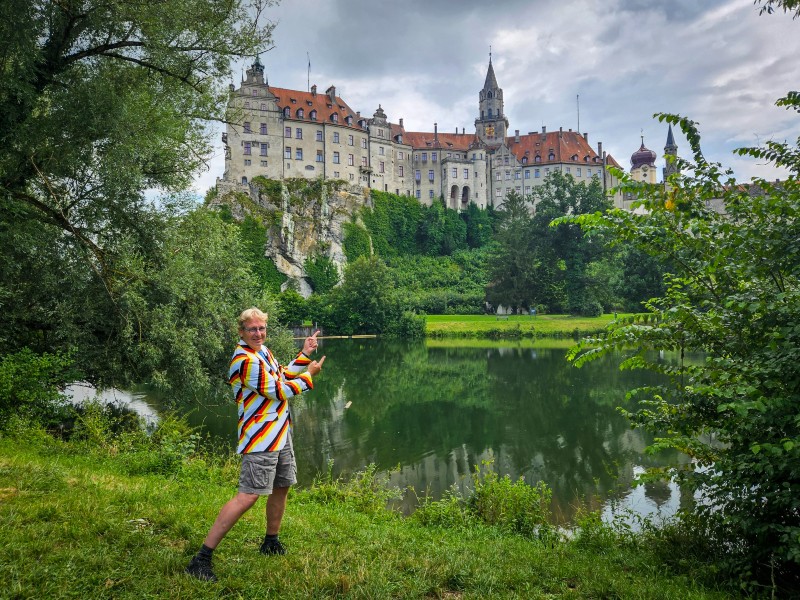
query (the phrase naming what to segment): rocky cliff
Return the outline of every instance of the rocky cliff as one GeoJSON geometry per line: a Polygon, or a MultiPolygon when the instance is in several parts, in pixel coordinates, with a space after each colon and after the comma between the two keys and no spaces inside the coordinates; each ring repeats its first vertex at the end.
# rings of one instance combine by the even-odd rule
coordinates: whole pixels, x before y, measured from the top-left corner
{"type": "Polygon", "coordinates": [[[360,220],[359,209],[370,201],[369,190],[360,186],[352,186],[343,181],[294,179],[278,181],[257,177],[247,185],[221,180],[217,181],[217,195],[208,206],[228,205],[235,218],[242,220],[246,214],[256,218],[267,226],[266,255],[273,260],[279,271],[297,284],[299,292],[306,298],[311,292],[303,266],[306,259],[318,254],[329,257],[337,266],[341,272],[346,262],[343,246],[345,223],[360,220]]]}

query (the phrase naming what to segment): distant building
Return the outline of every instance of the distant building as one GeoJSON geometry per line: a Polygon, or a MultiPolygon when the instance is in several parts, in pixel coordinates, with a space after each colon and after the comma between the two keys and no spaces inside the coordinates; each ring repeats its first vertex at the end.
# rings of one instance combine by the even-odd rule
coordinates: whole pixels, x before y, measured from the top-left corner
{"type": "MultiPolygon", "coordinates": [[[[587,133],[558,130],[508,134],[509,123],[504,111],[503,91],[498,85],[490,58],[484,86],[480,92],[474,132],[441,133],[436,122],[431,133],[405,131],[402,117],[397,124],[390,122],[380,105],[370,119],[351,108],[331,86],[321,95],[313,85],[307,92],[269,86],[259,58],[252,64],[238,90],[231,84],[230,119],[223,137],[225,148],[224,181],[247,185],[257,175],[277,180],[294,177],[336,179],[395,194],[412,196],[429,205],[438,196],[452,209],[464,209],[471,201],[483,209],[491,203],[498,207],[511,191],[527,195],[550,174],[557,171],[587,183],[596,177],[608,191],[617,183],[605,167],[620,165],[597,144],[596,150],[589,145],[587,133]]],[[[615,199],[615,204],[622,206],[622,197],[615,199]]]]}

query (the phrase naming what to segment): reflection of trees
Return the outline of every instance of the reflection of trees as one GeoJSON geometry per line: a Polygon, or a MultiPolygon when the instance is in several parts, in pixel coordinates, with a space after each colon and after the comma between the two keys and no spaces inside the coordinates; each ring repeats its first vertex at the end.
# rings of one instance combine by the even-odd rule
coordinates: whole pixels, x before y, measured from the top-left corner
{"type": "Polygon", "coordinates": [[[563,350],[539,349],[427,348],[424,343],[411,344],[378,340],[327,340],[323,351],[327,356],[325,373],[315,384],[315,390],[295,404],[295,436],[301,480],[307,482],[333,458],[336,472],[353,472],[373,461],[382,471],[401,466],[391,482],[438,496],[454,483],[464,485],[463,477],[482,459],[493,455],[497,472],[516,478],[523,474],[530,483],[542,480],[553,488],[557,511],[567,515],[576,498],[613,491],[618,485],[629,486],[635,466],[651,461],[641,455],[647,441],[615,409],[625,402],[625,390],[651,382],[651,373],[623,372],[600,360],[577,370],[566,362],[563,350]]]}

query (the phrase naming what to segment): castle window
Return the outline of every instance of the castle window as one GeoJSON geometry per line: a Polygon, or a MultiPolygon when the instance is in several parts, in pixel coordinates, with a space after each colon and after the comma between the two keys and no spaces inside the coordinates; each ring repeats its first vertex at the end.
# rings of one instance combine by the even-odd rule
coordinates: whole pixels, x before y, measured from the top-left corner
{"type": "Polygon", "coordinates": [[[516,171],[514,174],[514,178],[515,180],[519,180],[521,177],[521,175],[519,171],[516,171]]]}
{"type": "Polygon", "coordinates": [[[566,168],[566,172],[567,174],[571,174],[571,167],[567,166],[566,168]]]}
{"type": "Polygon", "coordinates": [[[571,156],[570,160],[575,161],[579,160],[577,154],[575,154],[571,156]]]}
{"type": "Polygon", "coordinates": [[[283,114],[285,118],[289,118],[290,116],[290,111],[289,107],[285,107],[283,110],[283,114]]]}
{"type": "Polygon", "coordinates": [[[437,154],[436,152],[432,152],[431,154],[431,158],[432,162],[437,162],[437,154]]]}
{"type": "Polygon", "coordinates": [[[316,133],[316,141],[321,142],[323,141],[323,131],[321,130],[317,130],[316,133]]]}
{"type": "Polygon", "coordinates": [[[354,146],[354,136],[352,135],[348,135],[348,145],[350,146],[354,146]]]}
{"type": "Polygon", "coordinates": [[[421,179],[421,171],[419,170],[415,170],[415,179],[418,183],[421,179]]]}
{"type": "Polygon", "coordinates": [[[501,171],[497,170],[495,179],[498,181],[500,181],[502,176],[501,173],[501,171]]]}
{"type": "Polygon", "coordinates": [[[429,198],[432,199],[434,198],[434,190],[430,189],[432,190],[429,190],[429,198]]]}
{"type": "Polygon", "coordinates": [[[348,166],[354,166],[354,155],[352,154],[348,154],[348,166]]]}
{"type": "Polygon", "coordinates": [[[260,143],[260,155],[263,156],[267,156],[268,144],[264,143],[260,143]]]}
{"type": "Polygon", "coordinates": [[[333,163],[336,164],[340,164],[340,156],[339,152],[334,152],[333,155],[333,163]]]}
{"type": "Polygon", "coordinates": [[[252,92],[252,96],[258,96],[258,91],[257,89],[253,89],[252,92]]]}
{"type": "Polygon", "coordinates": [[[527,164],[528,162],[528,157],[526,156],[525,155],[522,159],[522,164],[527,164]]]}
{"type": "Polygon", "coordinates": [[[250,122],[244,122],[244,133],[251,133],[251,126],[250,122]]]}
{"type": "Polygon", "coordinates": [[[301,161],[303,160],[303,152],[302,148],[297,148],[295,152],[295,156],[296,160],[301,161]]]}
{"type": "Polygon", "coordinates": [[[353,117],[351,116],[347,116],[345,120],[347,124],[348,125],[352,125],[353,119],[353,117]]]}
{"type": "Polygon", "coordinates": [[[510,180],[511,178],[511,172],[508,170],[506,170],[505,173],[505,178],[506,180],[510,180]]]}
{"type": "Polygon", "coordinates": [[[555,159],[555,156],[553,152],[550,152],[547,159],[551,161],[555,159]]]}
{"type": "Polygon", "coordinates": [[[493,111],[490,107],[488,110],[488,117],[490,117],[490,119],[493,115],[493,111]]]}
{"type": "Polygon", "coordinates": [[[296,139],[302,139],[303,137],[303,132],[301,128],[296,128],[296,136],[295,134],[296,139]]]}
{"type": "Polygon", "coordinates": [[[366,149],[367,147],[367,138],[362,138],[361,141],[361,145],[362,149],[366,149]]]}
{"type": "Polygon", "coordinates": [[[250,155],[251,153],[251,142],[244,142],[244,155],[250,155]]]}
{"type": "Polygon", "coordinates": [[[385,165],[384,161],[380,161],[379,166],[379,171],[380,173],[384,173],[385,171],[385,165]]]}
{"type": "Polygon", "coordinates": [[[493,95],[492,91],[489,91],[487,94],[487,98],[490,99],[494,96],[493,95]]]}
{"type": "Polygon", "coordinates": [[[398,173],[399,177],[404,177],[404,168],[402,165],[398,167],[398,173]]]}
{"type": "Polygon", "coordinates": [[[316,110],[312,110],[310,113],[310,118],[312,121],[316,121],[317,119],[317,112],[316,110]]]}
{"type": "Polygon", "coordinates": [[[324,162],[324,159],[322,150],[317,150],[316,155],[316,161],[317,163],[321,163],[324,162]]]}
{"type": "Polygon", "coordinates": [[[293,137],[292,136],[292,128],[288,126],[286,126],[284,132],[284,137],[289,138],[293,137]]]}
{"type": "Polygon", "coordinates": [[[304,116],[304,109],[301,108],[296,111],[297,118],[301,118],[301,120],[304,116]]]}
{"type": "Polygon", "coordinates": [[[415,195],[417,199],[421,199],[421,190],[417,189],[415,192],[415,195]]]}
{"type": "Polygon", "coordinates": [[[535,170],[534,168],[534,177],[536,178],[540,178],[540,169],[536,168],[535,170]]]}
{"type": "Polygon", "coordinates": [[[363,168],[368,166],[368,158],[365,156],[363,156],[361,160],[363,168]]]}
{"type": "Polygon", "coordinates": [[[292,155],[292,151],[290,147],[285,147],[284,155],[286,160],[291,159],[292,155]]]}
{"type": "Polygon", "coordinates": [[[247,178],[248,177],[244,176],[242,178],[242,184],[245,184],[245,186],[248,182],[247,178]]]}
{"type": "Polygon", "coordinates": [[[422,156],[422,162],[427,162],[427,158],[428,156],[427,152],[423,152],[421,156],[422,156]]]}
{"type": "Polygon", "coordinates": [[[331,116],[331,121],[335,123],[338,123],[338,115],[337,113],[333,113],[331,116]]]}
{"type": "Polygon", "coordinates": [[[525,179],[530,179],[530,170],[526,169],[524,172],[525,175],[524,176],[525,179]]]}
{"type": "Polygon", "coordinates": [[[260,134],[265,135],[267,134],[267,124],[265,123],[260,123],[260,134]]]}
{"type": "Polygon", "coordinates": [[[339,143],[340,139],[339,134],[338,132],[334,132],[333,135],[333,142],[335,143],[339,143]]]}
{"type": "Polygon", "coordinates": [[[404,152],[402,151],[398,151],[398,158],[399,160],[403,160],[404,158],[404,152]]]}
{"type": "Polygon", "coordinates": [[[453,178],[457,178],[458,174],[457,168],[455,167],[453,167],[452,170],[452,176],[453,178]]]}
{"type": "Polygon", "coordinates": [[[464,170],[463,168],[463,173],[464,179],[469,179],[469,170],[470,169],[466,168],[464,170]]]}
{"type": "Polygon", "coordinates": [[[509,156],[507,155],[504,156],[503,164],[508,165],[509,163],[509,156]]]}
{"type": "Polygon", "coordinates": [[[435,177],[435,173],[432,169],[428,171],[428,175],[429,181],[433,182],[435,177]]]}
{"type": "Polygon", "coordinates": [[[383,146],[379,146],[379,155],[383,156],[385,153],[384,147],[383,146]]]}
{"type": "Polygon", "coordinates": [[[246,166],[250,166],[252,162],[251,159],[245,159],[244,161],[244,165],[246,166]]]}
{"type": "Polygon", "coordinates": [[[268,162],[265,160],[261,160],[260,162],[260,166],[265,167],[269,166],[268,165],[268,162]]]}
{"type": "Polygon", "coordinates": [[[536,155],[534,161],[537,163],[541,162],[541,157],[540,155],[536,155]]]}
{"type": "Polygon", "coordinates": [[[581,175],[581,169],[582,168],[578,167],[576,169],[576,174],[579,178],[581,175]]]}

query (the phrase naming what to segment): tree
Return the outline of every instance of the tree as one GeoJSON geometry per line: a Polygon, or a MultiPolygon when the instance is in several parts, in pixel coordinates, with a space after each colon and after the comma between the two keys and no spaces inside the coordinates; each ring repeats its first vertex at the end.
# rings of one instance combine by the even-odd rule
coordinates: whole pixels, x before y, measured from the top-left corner
{"type": "Polygon", "coordinates": [[[336,265],[329,257],[319,254],[308,258],[304,261],[304,270],[306,275],[310,281],[314,292],[320,294],[328,293],[332,289],[339,283],[340,278],[338,269],[336,265]]]}
{"type": "MultiPolygon", "coordinates": [[[[694,160],[680,160],[682,175],[671,176],[668,187],[632,182],[620,172],[626,190],[639,194],[645,213],[618,211],[567,218],[561,222],[579,223],[586,231],[601,232],[671,264],[664,294],[647,302],[649,314],[613,323],[603,336],[583,341],[569,356],[577,365],[614,351],[626,352],[622,368],[646,368],[663,374],[668,384],[632,392],[642,399],[642,408],[628,414],[633,423],[658,433],[653,449],[675,448],[692,456],[694,463],[665,471],[704,495],[704,502],[694,508],[711,529],[709,548],[734,576],[776,588],[800,586],[800,400],[800,174],[800,138],[794,146],[785,143],[738,150],[739,154],[786,166],[792,174],[782,183],[755,179],[749,184],[737,184],[730,171],[704,159],[696,124],[685,118],[663,115],[659,118],[680,126],[690,143],[694,160]],[[653,351],[676,352],[681,359],[677,367],[653,360],[653,351]],[[689,352],[702,352],[706,358],[699,364],[684,360],[689,352]],[[710,200],[722,202],[723,214],[708,207],[710,200]]],[[[800,95],[791,93],[777,103],[800,112],[800,95]]]]}
{"type": "MultiPolygon", "coordinates": [[[[272,25],[259,24],[268,1],[144,0],[133,2],[32,0],[5,2],[0,7],[0,244],[6,264],[0,267],[0,334],[6,353],[29,347],[36,352],[76,347],[75,362],[90,378],[107,382],[129,379],[128,374],[150,370],[161,382],[174,382],[189,373],[171,372],[183,360],[158,351],[138,364],[124,354],[133,338],[145,340],[145,323],[174,342],[186,339],[186,330],[200,324],[192,321],[156,322],[193,314],[190,308],[164,307],[159,269],[174,268],[186,249],[200,243],[207,231],[196,230],[197,240],[183,240],[173,257],[164,253],[177,231],[199,217],[178,218],[176,212],[152,203],[152,189],[171,193],[186,188],[209,154],[208,120],[226,118],[226,84],[232,59],[254,55],[268,47],[272,25]],[[130,287],[137,285],[135,303],[130,287]]],[[[189,281],[210,293],[190,271],[180,271],[187,281],[170,280],[171,293],[200,297],[187,287],[189,281]]],[[[201,301],[204,312],[232,308],[227,302],[213,308],[201,301]]],[[[221,333],[216,318],[207,333],[221,333]]],[[[214,355],[220,340],[207,339],[214,355]]]]}

